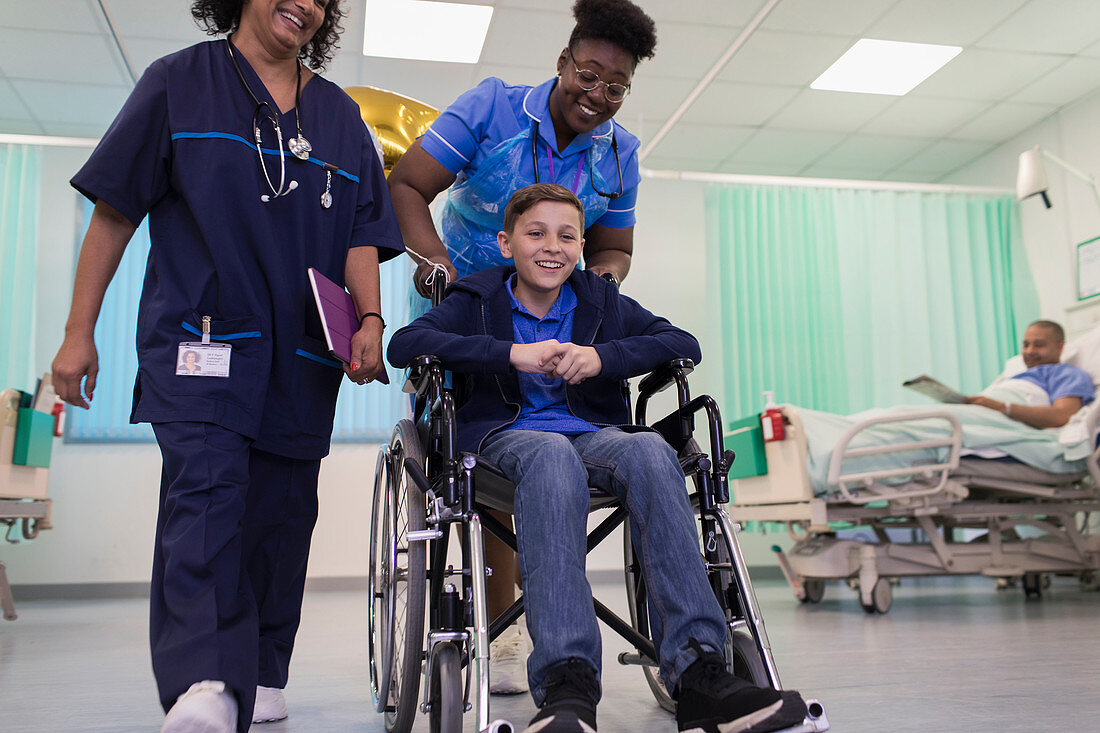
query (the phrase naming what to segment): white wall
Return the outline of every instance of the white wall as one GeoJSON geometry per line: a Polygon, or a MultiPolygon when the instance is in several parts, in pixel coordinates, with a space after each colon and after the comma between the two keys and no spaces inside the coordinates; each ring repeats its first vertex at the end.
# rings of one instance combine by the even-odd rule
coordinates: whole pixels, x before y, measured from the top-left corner
{"type": "MultiPolygon", "coordinates": [[[[1100,207],[1091,187],[1049,161],[1046,166],[1050,182],[1050,197],[1054,207],[1047,210],[1036,196],[1020,203],[1022,237],[1038,291],[1041,316],[1062,322],[1072,334],[1085,329],[1100,315],[1100,309],[1076,310],[1072,308],[1077,302],[1075,261],[1077,244],[1100,235],[1100,207]]],[[[952,183],[1014,187],[1018,155],[1032,146],[1040,145],[1077,168],[1090,173],[1100,172],[1100,140],[1096,136],[1097,122],[1100,117],[1100,93],[1096,93],[1066,108],[1014,138],[950,178],[952,183]]]]}

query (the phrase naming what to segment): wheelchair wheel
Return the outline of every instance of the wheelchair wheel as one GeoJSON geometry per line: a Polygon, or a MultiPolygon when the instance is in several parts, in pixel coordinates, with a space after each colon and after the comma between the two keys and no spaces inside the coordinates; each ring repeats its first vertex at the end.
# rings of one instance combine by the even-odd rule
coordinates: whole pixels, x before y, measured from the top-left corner
{"type": "Polygon", "coordinates": [[[462,719],[464,711],[463,690],[463,683],[460,665],[460,654],[458,649],[453,643],[445,642],[436,645],[434,649],[429,686],[431,710],[429,715],[430,729],[431,733],[460,733],[462,729],[462,719]]]}
{"type": "Polygon", "coordinates": [[[384,713],[386,730],[392,733],[409,733],[415,718],[423,652],[426,581],[426,552],[424,542],[408,543],[408,532],[426,528],[426,507],[424,494],[409,480],[404,468],[406,460],[423,464],[423,455],[415,428],[411,421],[403,420],[396,427],[390,444],[380,451],[375,477],[374,505],[372,515],[368,589],[371,605],[369,620],[371,686],[377,712],[384,713]]]}

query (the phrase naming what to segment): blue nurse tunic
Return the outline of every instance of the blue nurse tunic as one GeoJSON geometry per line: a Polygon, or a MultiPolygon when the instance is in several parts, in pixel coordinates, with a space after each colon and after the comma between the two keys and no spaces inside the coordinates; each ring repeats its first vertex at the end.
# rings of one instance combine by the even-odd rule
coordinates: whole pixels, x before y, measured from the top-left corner
{"type": "MultiPolygon", "coordinates": [[[[327,355],[306,272],[311,266],[342,285],[347,252],[353,246],[376,246],[381,262],[404,251],[386,188],[382,167],[355,103],[337,86],[316,75],[302,89],[300,108],[302,131],[314,148],[307,162],[285,153],[287,179],[298,183],[288,195],[263,202],[260,196],[271,193],[252,137],[255,105],[234,70],[225,40],[204,42],[156,61],[145,72],[124,107],[71,185],[93,201],[104,200],[136,226],[148,213],[152,244],[141,298],[137,332],[139,364],[131,420],[137,422],[208,421],[253,439],[258,449],[293,458],[318,459],[327,454],[342,369],[327,355]],[[198,340],[204,315],[212,317],[211,340],[233,345],[228,379],[176,376],[178,343],[198,340]],[[327,187],[333,200],[330,209],[320,204],[327,187]]],[[[261,124],[266,172],[278,186],[280,162],[272,125],[261,124]]],[[[235,57],[252,92],[277,111],[277,106],[240,52],[235,57]]],[[[280,116],[284,140],[297,134],[294,110],[280,116]]]]}

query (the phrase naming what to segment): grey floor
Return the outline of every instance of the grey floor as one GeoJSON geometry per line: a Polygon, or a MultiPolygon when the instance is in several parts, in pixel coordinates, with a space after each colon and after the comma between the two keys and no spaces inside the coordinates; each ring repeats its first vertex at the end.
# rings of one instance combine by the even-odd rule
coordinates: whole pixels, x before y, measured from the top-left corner
{"type": "MultiPolygon", "coordinates": [[[[845,733],[922,731],[1087,731],[1100,729],[1100,593],[1081,591],[1074,579],[1056,578],[1041,601],[1025,601],[1019,589],[997,592],[989,579],[909,580],[895,590],[894,606],[886,616],[866,616],[848,588],[830,584],[820,606],[799,606],[780,582],[756,583],[784,685],[824,702],[833,730],[845,733]]],[[[18,603],[19,620],[0,623],[0,729],[3,733],[88,731],[157,732],[161,717],[148,664],[144,600],[40,601],[18,603]]],[[[288,695],[291,717],[287,722],[252,727],[263,733],[381,732],[384,728],[369,706],[364,593],[339,591],[308,594],[288,695]]],[[[605,633],[605,695],[599,711],[600,731],[642,733],[675,731],[674,720],[657,708],[637,669],[620,667],[613,659],[624,646],[605,633]]],[[[529,696],[494,697],[494,713],[522,724],[534,713],[529,696]]],[[[601,582],[595,590],[611,606],[621,606],[619,586],[601,582]]],[[[422,719],[415,731],[428,730],[422,719]]]]}

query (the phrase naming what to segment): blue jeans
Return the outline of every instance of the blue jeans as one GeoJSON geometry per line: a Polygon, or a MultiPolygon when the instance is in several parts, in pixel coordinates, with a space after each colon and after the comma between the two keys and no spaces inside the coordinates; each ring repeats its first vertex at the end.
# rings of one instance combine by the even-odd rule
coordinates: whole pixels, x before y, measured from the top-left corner
{"type": "Polygon", "coordinates": [[[628,433],[616,428],[570,436],[532,430],[506,430],[486,440],[481,455],[497,464],[516,485],[514,512],[528,626],[534,647],[527,666],[533,700],[540,706],[546,696],[542,686],[549,669],[571,658],[585,660],[599,674],[601,667],[601,640],[585,570],[589,486],[621,499],[630,513],[632,536],[640,554],[654,618],[651,622],[663,678],[671,691],[696,656],[687,643],[692,638],[715,652],[723,648],[726,636],[725,618],[705,575],[694,518],[677,455],[658,434],[651,432],[628,433]]]}

